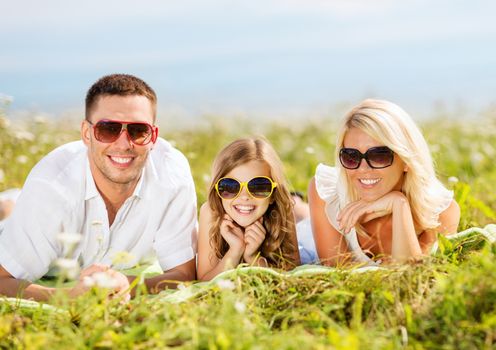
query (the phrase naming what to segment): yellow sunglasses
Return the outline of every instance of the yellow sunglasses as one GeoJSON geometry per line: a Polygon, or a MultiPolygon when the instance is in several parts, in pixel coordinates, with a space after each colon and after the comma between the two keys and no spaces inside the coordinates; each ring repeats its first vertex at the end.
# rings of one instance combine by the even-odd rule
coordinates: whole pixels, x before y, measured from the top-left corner
{"type": "Polygon", "coordinates": [[[265,199],[270,197],[277,185],[271,178],[263,176],[257,176],[246,182],[241,182],[233,178],[225,177],[219,179],[215,185],[216,192],[221,198],[229,200],[237,198],[241,192],[243,187],[246,187],[248,193],[255,199],[265,199]]]}

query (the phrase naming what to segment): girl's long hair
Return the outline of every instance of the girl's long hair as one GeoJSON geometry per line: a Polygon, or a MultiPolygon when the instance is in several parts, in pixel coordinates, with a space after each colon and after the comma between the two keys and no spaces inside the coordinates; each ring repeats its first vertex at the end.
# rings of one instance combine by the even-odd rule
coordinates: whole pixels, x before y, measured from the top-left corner
{"type": "Polygon", "coordinates": [[[261,246],[260,251],[261,255],[266,258],[270,266],[285,269],[291,269],[299,264],[298,249],[296,241],[296,233],[293,206],[294,202],[290,194],[284,174],[282,162],[273,148],[267,140],[261,137],[239,139],[232,142],[219,152],[214,161],[212,169],[212,179],[209,187],[208,198],[209,205],[212,211],[212,225],[209,231],[210,244],[214,250],[216,256],[220,259],[224,256],[229,247],[227,243],[220,234],[220,226],[225,213],[221,198],[216,194],[215,183],[235,168],[251,161],[263,161],[270,167],[270,177],[278,184],[271,196],[271,202],[263,217],[263,224],[267,233],[266,237],[261,246]]]}
{"type": "Polygon", "coordinates": [[[420,130],[408,114],[401,108],[395,104],[384,100],[367,99],[351,110],[345,117],[339,130],[336,145],[336,164],[339,174],[338,184],[344,185],[346,189],[346,198],[342,199],[341,208],[348,203],[359,199],[356,191],[350,182],[343,167],[339,161],[339,152],[342,147],[347,131],[352,128],[360,129],[376,140],[381,142],[399,156],[408,167],[408,171],[404,173],[404,179],[402,189],[403,194],[407,197],[411,208],[415,229],[418,234],[427,229],[434,228],[439,225],[438,215],[441,208],[445,207],[447,199],[452,197],[451,192],[445,188],[436,176],[429,148],[420,130]]]}

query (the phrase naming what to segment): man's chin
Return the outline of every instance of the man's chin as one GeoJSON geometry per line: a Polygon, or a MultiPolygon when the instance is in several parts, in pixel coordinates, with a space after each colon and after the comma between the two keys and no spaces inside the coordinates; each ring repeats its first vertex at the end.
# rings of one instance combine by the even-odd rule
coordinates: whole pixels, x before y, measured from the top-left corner
{"type": "Polygon", "coordinates": [[[128,185],[137,183],[139,179],[139,174],[124,174],[120,173],[122,174],[109,174],[109,175],[105,177],[111,182],[115,184],[122,185],[128,185]]]}

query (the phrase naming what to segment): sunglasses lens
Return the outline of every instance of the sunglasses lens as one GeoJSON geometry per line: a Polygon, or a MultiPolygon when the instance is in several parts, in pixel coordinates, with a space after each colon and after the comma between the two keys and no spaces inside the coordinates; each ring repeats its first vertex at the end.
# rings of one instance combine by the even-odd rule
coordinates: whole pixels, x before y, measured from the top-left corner
{"type": "Polygon", "coordinates": [[[268,178],[260,177],[256,177],[254,178],[248,182],[248,189],[251,194],[253,197],[263,199],[261,198],[266,198],[270,196],[272,191],[272,183],[268,178]]]}
{"type": "Polygon", "coordinates": [[[122,128],[122,123],[118,122],[108,121],[100,121],[94,125],[95,138],[100,142],[109,143],[114,142],[119,136],[121,132],[122,128]]]}
{"type": "Polygon", "coordinates": [[[355,169],[359,167],[361,160],[361,154],[358,150],[354,149],[347,148],[343,148],[340,150],[339,157],[340,161],[344,168],[351,169],[355,169]]]}
{"type": "Polygon", "coordinates": [[[123,124],[126,125],[127,132],[132,142],[137,145],[144,145],[149,143],[153,136],[153,130],[152,126],[146,123],[129,123],[129,124],[117,121],[105,120],[101,120],[94,125],[95,138],[100,142],[111,143],[118,139],[123,129],[123,124]]]}
{"type": "Polygon", "coordinates": [[[225,199],[231,199],[237,196],[240,190],[240,184],[237,180],[229,178],[224,178],[218,181],[218,192],[219,196],[225,199]]]}
{"type": "Polygon", "coordinates": [[[128,134],[131,139],[135,144],[142,145],[148,143],[151,139],[153,134],[153,130],[151,126],[149,124],[139,123],[130,123],[132,124],[128,124],[127,129],[128,134]]]}
{"type": "Polygon", "coordinates": [[[393,151],[387,147],[375,147],[377,148],[372,148],[367,151],[367,158],[371,167],[374,168],[382,168],[387,167],[391,165],[393,161],[393,151]]]}

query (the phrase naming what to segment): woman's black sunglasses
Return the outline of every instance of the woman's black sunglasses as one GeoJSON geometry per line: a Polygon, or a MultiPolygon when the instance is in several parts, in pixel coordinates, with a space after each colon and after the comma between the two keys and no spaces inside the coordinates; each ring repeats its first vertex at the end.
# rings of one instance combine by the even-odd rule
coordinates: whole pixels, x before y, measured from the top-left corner
{"type": "Polygon", "coordinates": [[[365,153],[361,153],[359,150],[352,148],[342,148],[339,153],[339,159],[343,167],[347,169],[355,169],[359,168],[361,163],[362,159],[365,159],[370,168],[377,169],[385,168],[391,166],[393,162],[394,158],[394,152],[386,146],[381,146],[379,147],[373,147],[368,149],[365,153]]]}

